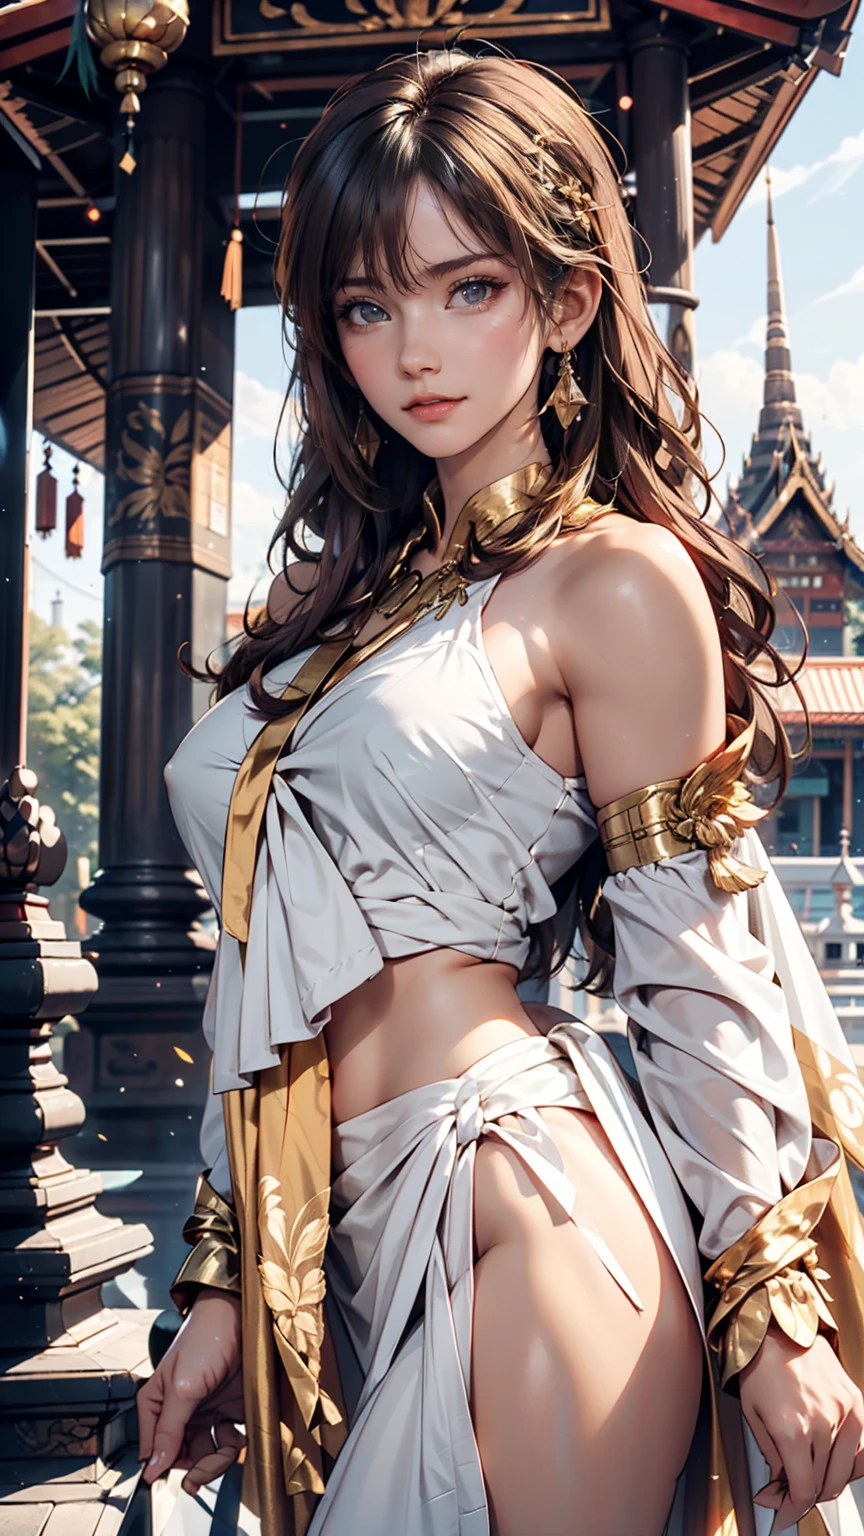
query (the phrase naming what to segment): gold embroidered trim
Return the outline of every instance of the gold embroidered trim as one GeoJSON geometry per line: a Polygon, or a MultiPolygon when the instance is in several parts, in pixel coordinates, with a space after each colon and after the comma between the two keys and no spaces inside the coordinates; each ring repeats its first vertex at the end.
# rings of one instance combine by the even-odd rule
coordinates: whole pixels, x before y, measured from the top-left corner
{"type": "Polygon", "coordinates": [[[198,1180],[194,1210],[183,1227],[183,1238],[193,1249],[183,1264],[170,1289],[171,1296],[183,1316],[188,1311],[199,1288],[207,1286],[239,1295],[241,1291],[241,1277],[239,1223],[235,1211],[209,1184],[204,1173],[198,1180]]]}
{"type": "Polygon", "coordinates": [[[760,884],[766,872],[749,867],[732,856],[735,841],[767,813],[755,805],[741,775],[752,750],[756,722],[747,725],[731,715],[728,724],[739,734],[684,778],[662,781],[615,800],[598,810],[598,827],[612,874],[702,848],[707,850],[710,872],[715,884],[724,891],[739,892],[760,884]]]}
{"type": "Polygon", "coordinates": [[[704,1279],[717,1288],[718,1298],[708,1323],[708,1340],[719,1357],[722,1386],[754,1358],[773,1319],[792,1340],[808,1348],[822,1327],[837,1332],[831,1308],[832,1299],[822,1283],[831,1277],[819,1265],[816,1245],[812,1233],[827,1207],[840,1166],[839,1153],[822,1173],[788,1193],[712,1264],[704,1279]]]}

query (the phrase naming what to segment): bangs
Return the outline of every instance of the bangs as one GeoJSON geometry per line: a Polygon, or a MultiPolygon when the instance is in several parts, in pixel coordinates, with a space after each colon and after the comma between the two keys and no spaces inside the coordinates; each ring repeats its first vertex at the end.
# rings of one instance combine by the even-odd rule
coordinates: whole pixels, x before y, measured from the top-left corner
{"type": "Polygon", "coordinates": [[[420,182],[429,186],[454,237],[462,241],[468,233],[474,246],[515,266],[529,293],[539,300],[544,296],[538,284],[538,266],[551,265],[566,252],[550,249],[548,222],[525,194],[525,171],[491,131],[488,121],[474,119],[471,137],[464,132],[466,113],[436,122],[404,112],[365,137],[358,147],[354,130],[354,154],[334,155],[328,174],[320,176],[315,222],[322,233],[318,289],[321,329],[319,340],[328,354],[336,356],[332,316],[333,299],[360,256],[362,275],[372,284],[390,284],[402,293],[416,291],[425,276],[407,233],[413,193],[420,182]],[[330,216],[323,219],[321,192],[330,216]],[[513,158],[511,178],[506,161],[513,158]]]}

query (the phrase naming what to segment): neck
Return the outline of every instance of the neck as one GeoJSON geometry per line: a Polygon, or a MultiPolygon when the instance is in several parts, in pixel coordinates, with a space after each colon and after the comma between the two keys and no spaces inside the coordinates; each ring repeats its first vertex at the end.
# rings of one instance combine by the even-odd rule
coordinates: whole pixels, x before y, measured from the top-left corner
{"type": "MultiPolygon", "coordinates": [[[[514,411],[476,443],[462,453],[436,461],[436,470],[444,506],[445,520],[439,549],[446,546],[461,511],[471,497],[488,485],[532,463],[549,464],[550,460],[535,408],[528,419],[514,424],[514,415],[524,415],[524,401],[520,401],[514,411]]],[[[536,386],[532,387],[532,397],[536,400],[536,386]]]]}

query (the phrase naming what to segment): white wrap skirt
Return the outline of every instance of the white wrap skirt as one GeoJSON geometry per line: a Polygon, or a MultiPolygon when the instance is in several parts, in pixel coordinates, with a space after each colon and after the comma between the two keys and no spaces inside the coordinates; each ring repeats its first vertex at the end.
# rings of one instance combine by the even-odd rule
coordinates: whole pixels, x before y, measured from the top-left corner
{"type": "MultiPolygon", "coordinates": [[[[548,1105],[596,1111],[630,1178],[671,1250],[701,1320],[700,1270],[690,1220],[678,1183],[606,1044],[586,1026],[572,1019],[555,1025],[547,1035],[510,1043],[485,1056],[461,1077],[418,1087],[334,1128],[331,1236],[327,1259],[329,1313],[349,1399],[352,1362],[360,1389],[350,1412],[350,1431],[309,1529],[309,1536],[488,1536],[489,1524],[481,1466],[469,1409],[473,1294],[473,1199],[475,1155],[481,1135],[509,1145],[570,1216],[576,1196],[554,1138],[537,1110],[548,1105]]],[[[642,1303],[601,1236],[580,1222],[580,1230],[635,1306],[642,1303]]]]}

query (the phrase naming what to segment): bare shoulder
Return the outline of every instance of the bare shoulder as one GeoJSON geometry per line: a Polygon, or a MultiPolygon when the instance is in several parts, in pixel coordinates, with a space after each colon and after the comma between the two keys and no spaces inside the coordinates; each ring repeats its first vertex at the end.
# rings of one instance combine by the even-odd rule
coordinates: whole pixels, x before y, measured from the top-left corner
{"type": "Polygon", "coordinates": [[[313,589],[317,582],[318,562],[296,560],[289,564],[286,571],[279,572],[271,583],[267,600],[267,611],[272,620],[280,624],[285,623],[301,598],[313,589]]]}
{"type": "Polygon", "coordinates": [[[671,530],[612,512],[567,539],[557,570],[552,608],[555,654],[572,703],[580,750],[595,803],[602,804],[649,783],[686,773],[720,744],[725,724],[725,694],[721,648],[715,615],[702,578],[684,543],[671,530]]]}

